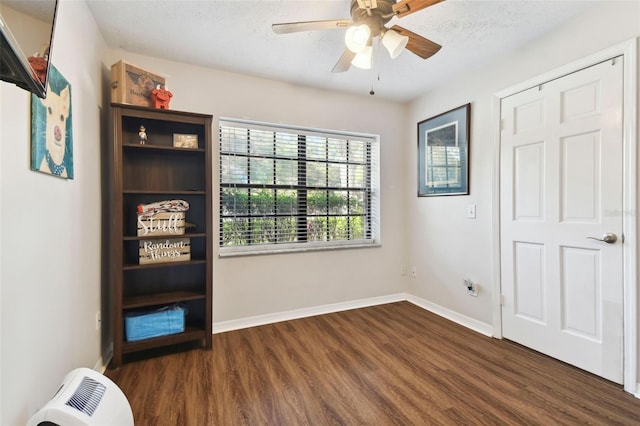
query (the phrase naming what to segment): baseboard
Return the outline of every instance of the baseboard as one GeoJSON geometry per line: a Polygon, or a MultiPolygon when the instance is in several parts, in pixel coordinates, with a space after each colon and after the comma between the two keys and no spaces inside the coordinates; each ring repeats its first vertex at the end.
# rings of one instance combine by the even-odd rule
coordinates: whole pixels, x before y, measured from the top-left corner
{"type": "Polygon", "coordinates": [[[407,293],[398,293],[391,295],[318,306],[256,316],[235,320],[225,321],[213,324],[213,330],[214,334],[296,319],[355,309],[402,301],[407,301],[415,305],[470,329],[487,336],[492,337],[493,333],[493,325],[479,321],[407,293]]]}
{"type": "Polygon", "coordinates": [[[102,374],[106,371],[107,367],[111,360],[113,353],[113,343],[110,343],[103,354],[98,360],[92,369],[102,374]]]}
{"type": "Polygon", "coordinates": [[[407,295],[402,293],[385,296],[355,300],[351,301],[317,306],[275,313],[256,316],[233,320],[218,322],[213,324],[213,334],[280,322],[314,316],[343,311],[402,301],[407,300],[407,295]]]}
{"type": "MultiPolygon", "coordinates": [[[[215,334],[291,320],[320,315],[403,301],[407,301],[415,305],[470,329],[485,335],[491,337],[493,329],[492,325],[476,320],[413,295],[406,293],[398,293],[390,295],[317,306],[238,319],[213,323],[213,333],[215,334]]],[[[95,365],[93,370],[104,373],[112,357],[113,351],[112,342],[95,365]]]]}
{"type": "Polygon", "coordinates": [[[104,362],[102,357],[101,356],[97,362],[96,360],[95,366],[94,364],[93,370],[103,375],[106,370],[106,365],[104,362]]]}
{"type": "Polygon", "coordinates": [[[465,327],[487,336],[489,337],[493,337],[493,325],[485,323],[446,308],[413,295],[407,294],[407,298],[406,300],[422,308],[447,319],[465,327]]]}
{"type": "MultiPolygon", "coordinates": [[[[213,323],[213,333],[216,334],[241,329],[308,317],[350,310],[403,301],[407,301],[415,305],[470,329],[485,335],[491,337],[493,328],[491,324],[484,323],[418,297],[407,293],[398,293],[390,295],[317,306],[232,320],[213,323]]],[[[104,373],[113,355],[113,343],[110,343],[103,354],[93,367],[96,372],[104,373]]],[[[640,397],[640,393],[636,393],[636,397],[640,397]]]]}

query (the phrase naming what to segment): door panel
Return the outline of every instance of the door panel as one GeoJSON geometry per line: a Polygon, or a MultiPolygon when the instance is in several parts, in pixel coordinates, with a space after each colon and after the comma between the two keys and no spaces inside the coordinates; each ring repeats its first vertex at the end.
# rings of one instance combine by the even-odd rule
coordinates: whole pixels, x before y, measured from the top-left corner
{"type": "Polygon", "coordinates": [[[516,314],[521,317],[543,324],[546,322],[545,310],[544,267],[544,245],[520,242],[515,242],[515,283],[514,304],[516,314]]]}
{"type": "Polygon", "coordinates": [[[500,173],[501,235],[501,283],[504,303],[502,307],[503,336],[616,382],[622,383],[622,241],[611,244],[586,237],[601,238],[606,232],[622,235],[622,58],[605,62],[503,99],[501,104],[502,118],[500,173]]]}
{"type": "Polygon", "coordinates": [[[543,220],[544,216],[544,143],[534,143],[527,145],[519,146],[515,148],[514,153],[515,158],[514,177],[515,182],[514,201],[514,219],[519,221],[523,220],[530,221],[534,220],[539,221],[543,220]]]}
{"type": "Polygon", "coordinates": [[[562,279],[561,283],[562,289],[562,327],[564,331],[580,335],[596,342],[601,342],[601,332],[600,328],[601,320],[601,303],[600,296],[601,292],[600,269],[601,260],[598,251],[571,247],[562,247],[562,256],[561,269],[562,279]]]}
{"type": "Polygon", "coordinates": [[[583,223],[588,222],[599,223],[600,201],[601,190],[600,183],[601,144],[599,131],[583,134],[570,136],[565,138],[561,141],[563,154],[561,167],[563,171],[561,192],[562,202],[562,222],[568,222],[583,223]]]}

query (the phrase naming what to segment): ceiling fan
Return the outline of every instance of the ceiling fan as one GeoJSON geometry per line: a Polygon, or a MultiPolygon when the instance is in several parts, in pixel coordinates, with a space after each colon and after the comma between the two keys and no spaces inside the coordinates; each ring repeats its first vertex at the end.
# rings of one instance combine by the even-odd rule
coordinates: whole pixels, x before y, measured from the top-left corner
{"type": "Polygon", "coordinates": [[[423,59],[429,58],[441,49],[440,45],[397,25],[388,28],[384,26],[394,17],[401,18],[445,0],[402,0],[398,2],[394,0],[351,0],[351,20],[324,20],[273,24],[272,29],[276,34],[281,34],[314,30],[337,29],[348,28],[345,37],[346,49],[331,72],[346,72],[352,64],[357,67],[367,69],[371,68],[372,58],[372,46],[374,38],[379,37],[392,58],[396,58],[405,48],[423,59]]]}

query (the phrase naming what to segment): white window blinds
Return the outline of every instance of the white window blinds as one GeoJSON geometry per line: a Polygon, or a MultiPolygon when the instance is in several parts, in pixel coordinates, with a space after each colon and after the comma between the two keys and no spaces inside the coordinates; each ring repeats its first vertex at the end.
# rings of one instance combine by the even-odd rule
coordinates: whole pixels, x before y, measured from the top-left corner
{"type": "Polygon", "coordinates": [[[379,200],[377,187],[378,167],[378,154],[377,139],[372,136],[323,132],[297,128],[268,125],[237,120],[221,119],[219,152],[220,170],[220,254],[299,250],[340,247],[347,245],[369,245],[379,242],[378,227],[379,200]]]}

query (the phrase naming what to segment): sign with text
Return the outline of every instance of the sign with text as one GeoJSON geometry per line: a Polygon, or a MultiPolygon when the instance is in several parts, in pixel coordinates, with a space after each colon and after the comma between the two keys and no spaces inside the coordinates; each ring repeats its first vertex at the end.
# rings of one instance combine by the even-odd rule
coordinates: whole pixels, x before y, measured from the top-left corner
{"type": "Polygon", "coordinates": [[[165,239],[143,240],[139,241],[139,265],[148,264],[174,262],[187,261],[191,261],[190,250],[190,238],[178,238],[176,239],[165,239]]]}
{"type": "Polygon", "coordinates": [[[185,231],[185,212],[164,212],[151,215],[144,215],[138,214],[137,223],[137,236],[152,236],[175,235],[184,235],[185,231]]]}

